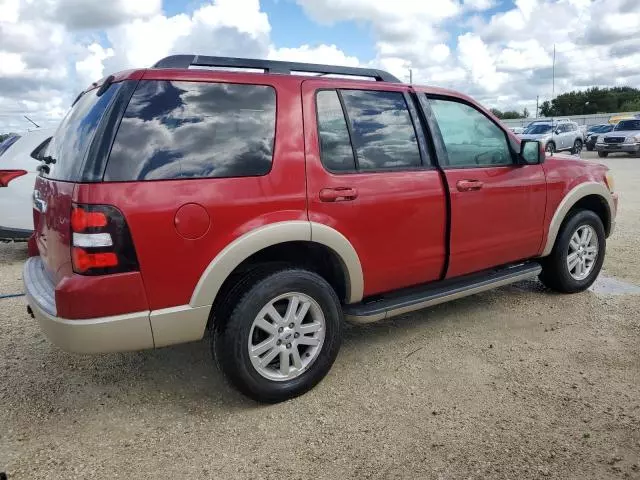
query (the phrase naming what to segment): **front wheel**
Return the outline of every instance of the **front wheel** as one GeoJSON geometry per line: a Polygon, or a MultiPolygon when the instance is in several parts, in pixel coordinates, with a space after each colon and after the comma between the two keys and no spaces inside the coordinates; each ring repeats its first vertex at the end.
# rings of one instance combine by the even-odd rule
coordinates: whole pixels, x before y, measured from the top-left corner
{"type": "Polygon", "coordinates": [[[583,145],[583,143],[581,140],[577,139],[576,139],[572,148],[571,154],[578,155],[581,153],[583,145]]]}
{"type": "Polygon", "coordinates": [[[573,293],[583,291],[593,284],[601,269],[605,255],[606,243],[604,227],[600,218],[591,210],[579,210],[567,219],[561,228],[550,256],[543,260],[543,270],[540,278],[547,287],[563,293],[573,293]]]}
{"type": "Polygon", "coordinates": [[[546,153],[552,155],[555,153],[556,149],[555,144],[552,142],[548,142],[545,148],[546,153]]]}
{"type": "Polygon", "coordinates": [[[312,272],[299,269],[285,269],[259,278],[243,288],[232,301],[237,302],[228,319],[220,318],[220,325],[215,325],[212,346],[216,360],[230,383],[247,396],[261,402],[274,403],[286,400],[305,393],[321,381],[331,368],[340,348],[343,321],[340,303],[332,287],[320,276],[312,272]]]}
{"type": "Polygon", "coordinates": [[[607,158],[608,156],[608,152],[598,151],[598,156],[601,158],[607,158]]]}

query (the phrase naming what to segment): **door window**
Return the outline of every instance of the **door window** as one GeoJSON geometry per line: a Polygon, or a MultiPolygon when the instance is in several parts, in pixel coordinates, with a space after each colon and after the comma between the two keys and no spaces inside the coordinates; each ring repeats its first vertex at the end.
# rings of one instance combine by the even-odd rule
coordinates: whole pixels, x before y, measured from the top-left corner
{"type": "Polygon", "coordinates": [[[419,168],[422,164],[421,153],[412,118],[404,94],[400,92],[353,90],[320,90],[316,97],[321,157],[323,165],[331,172],[377,171],[419,168]]]}
{"type": "Polygon", "coordinates": [[[357,155],[359,170],[400,169],[421,166],[421,160],[416,133],[404,96],[401,92],[350,90],[342,90],[342,94],[352,133],[352,139],[357,155]]]}
{"type": "Polygon", "coordinates": [[[436,118],[448,157],[448,166],[456,167],[501,166],[514,164],[507,139],[506,133],[481,112],[470,106],[454,100],[430,99],[430,105],[436,118]]]}
{"type": "Polygon", "coordinates": [[[316,97],[321,158],[322,162],[329,171],[335,172],[356,171],[354,152],[350,139],[349,132],[338,94],[337,90],[320,90],[316,97]]]}

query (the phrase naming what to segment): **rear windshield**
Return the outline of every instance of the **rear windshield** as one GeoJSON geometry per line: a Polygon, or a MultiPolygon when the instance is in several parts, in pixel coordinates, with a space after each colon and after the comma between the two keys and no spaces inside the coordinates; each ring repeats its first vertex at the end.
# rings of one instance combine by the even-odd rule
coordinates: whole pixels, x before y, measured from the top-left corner
{"type": "Polygon", "coordinates": [[[276,122],[276,93],[272,87],[260,85],[177,81],[150,81],[140,81],[127,107],[111,151],[104,177],[104,181],[125,181],[158,180],[181,178],[240,177],[265,175],[271,170],[276,122]]]}
{"type": "Polygon", "coordinates": [[[50,165],[50,173],[45,176],[49,178],[66,181],[78,181],[80,177],[80,169],[99,123],[105,111],[120,87],[120,83],[114,83],[99,98],[96,94],[99,89],[94,89],[84,94],[72,107],[63,120],[52,138],[46,153],[54,159],[55,163],[50,165]]]}
{"type": "Polygon", "coordinates": [[[0,157],[21,137],[19,135],[15,135],[6,139],[2,142],[0,144],[0,157]]]}
{"type": "Polygon", "coordinates": [[[551,125],[534,125],[529,127],[528,127],[526,131],[523,133],[528,134],[541,134],[548,133],[552,129],[551,125]]]}
{"type": "Polygon", "coordinates": [[[619,122],[616,126],[614,130],[619,131],[626,131],[624,130],[631,131],[640,130],[640,120],[624,120],[619,122]]]}

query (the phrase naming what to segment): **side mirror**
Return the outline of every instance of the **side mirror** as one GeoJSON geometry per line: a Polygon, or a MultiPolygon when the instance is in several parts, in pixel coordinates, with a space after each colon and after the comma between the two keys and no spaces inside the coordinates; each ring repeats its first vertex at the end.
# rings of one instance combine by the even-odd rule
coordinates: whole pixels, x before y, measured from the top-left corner
{"type": "Polygon", "coordinates": [[[519,157],[521,165],[535,165],[543,163],[545,156],[545,151],[542,143],[536,140],[523,139],[520,144],[520,150],[519,157]]]}

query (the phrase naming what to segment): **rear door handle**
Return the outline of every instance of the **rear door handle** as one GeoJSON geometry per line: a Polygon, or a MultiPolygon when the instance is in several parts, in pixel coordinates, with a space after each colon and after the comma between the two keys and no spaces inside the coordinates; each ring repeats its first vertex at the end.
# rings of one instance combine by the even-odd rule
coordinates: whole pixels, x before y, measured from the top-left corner
{"type": "Polygon", "coordinates": [[[319,194],[320,201],[325,202],[351,201],[356,199],[358,195],[356,188],[346,187],[337,187],[335,188],[325,188],[320,191],[319,194]]]}
{"type": "Polygon", "coordinates": [[[461,192],[474,191],[480,190],[484,186],[483,182],[476,180],[459,180],[456,184],[457,190],[461,192]]]}

